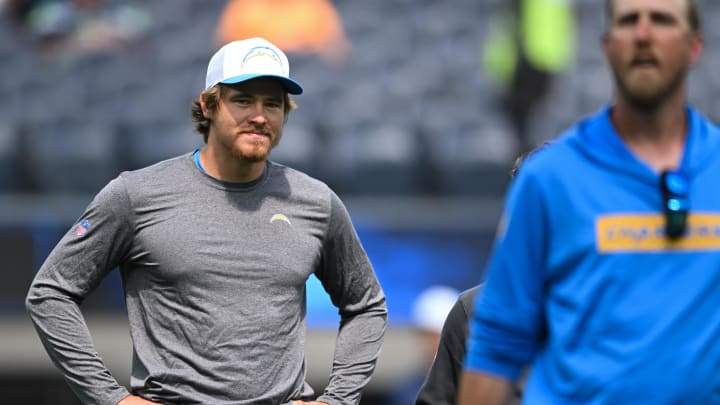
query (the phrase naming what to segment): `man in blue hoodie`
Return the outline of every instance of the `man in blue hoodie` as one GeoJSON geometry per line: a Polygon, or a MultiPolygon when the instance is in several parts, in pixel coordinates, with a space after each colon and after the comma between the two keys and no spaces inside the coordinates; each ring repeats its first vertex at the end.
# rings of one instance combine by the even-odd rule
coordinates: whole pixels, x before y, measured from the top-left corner
{"type": "Polygon", "coordinates": [[[559,139],[528,158],[510,188],[482,295],[476,301],[471,323],[466,361],[459,394],[459,405],[501,404],[511,392],[512,384],[526,365],[532,364],[523,396],[523,404],[720,404],[720,312],[717,308],[720,298],[720,129],[687,103],[687,72],[704,50],[696,0],[607,0],[607,30],[602,39],[602,47],[614,77],[614,98],[610,105],[566,131],[559,139]]]}

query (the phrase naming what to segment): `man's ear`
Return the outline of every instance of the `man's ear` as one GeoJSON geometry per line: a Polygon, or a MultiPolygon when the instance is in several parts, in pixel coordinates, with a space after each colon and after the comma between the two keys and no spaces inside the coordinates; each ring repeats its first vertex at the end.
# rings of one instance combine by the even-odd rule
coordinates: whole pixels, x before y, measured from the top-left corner
{"type": "Polygon", "coordinates": [[[704,38],[701,34],[695,33],[691,39],[690,54],[690,63],[693,67],[697,63],[704,50],[704,38]]]}
{"type": "Polygon", "coordinates": [[[606,58],[607,59],[609,43],[609,34],[606,30],[602,35],[600,39],[600,47],[603,54],[606,58]]]}
{"type": "Polygon", "coordinates": [[[200,94],[199,99],[199,101],[202,113],[205,118],[210,118],[210,112],[205,102],[204,95],[205,94],[200,94]]]}

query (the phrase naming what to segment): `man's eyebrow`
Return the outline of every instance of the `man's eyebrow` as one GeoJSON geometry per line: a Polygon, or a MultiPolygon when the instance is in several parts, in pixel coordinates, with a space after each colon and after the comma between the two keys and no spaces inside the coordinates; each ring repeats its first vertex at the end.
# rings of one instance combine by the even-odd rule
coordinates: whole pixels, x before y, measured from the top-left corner
{"type": "Polygon", "coordinates": [[[618,14],[614,20],[614,21],[619,22],[629,22],[637,20],[640,14],[636,11],[631,11],[623,14],[618,14]]]}
{"type": "Polygon", "coordinates": [[[281,95],[270,95],[251,93],[242,91],[238,91],[228,96],[229,100],[243,99],[254,98],[256,97],[268,101],[278,103],[282,103],[284,99],[281,95]]]}
{"type": "Polygon", "coordinates": [[[237,90],[228,96],[233,97],[245,97],[252,96],[251,94],[243,91],[237,90]]]}
{"type": "Polygon", "coordinates": [[[650,15],[652,20],[659,21],[668,22],[673,21],[678,21],[678,20],[677,16],[671,13],[663,11],[653,11],[650,15]]]}
{"type": "MultiPolygon", "coordinates": [[[[676,21],[677,17],[670,12],[666,11],[654,10],[649,11],[651,20],[656,21],[676,21]]],[[[642,12],[638,10],[631,10],[624,13],[618,15],[615,21],[620,22],[631,22],[637,20],[642,12]]]]}

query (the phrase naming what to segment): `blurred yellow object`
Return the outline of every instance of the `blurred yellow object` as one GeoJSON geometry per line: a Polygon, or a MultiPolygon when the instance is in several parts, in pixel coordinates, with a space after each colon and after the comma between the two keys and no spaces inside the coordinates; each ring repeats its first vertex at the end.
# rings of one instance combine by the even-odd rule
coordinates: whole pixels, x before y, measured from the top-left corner
{"type": "Polygon", "coordinates": [[[501,9],[490,21],[482,55],[484,69],[491,79],[503,85],[509,85],[513,78],[521,55],[537,70],[551,74],[559,73],[574,63],[576,47],[576,24],[573,6],[571,0],[516,0],[515,4],[501,9]]]}
{"type": "Polygon", "coordinates": [[[561,72],[574,61],[576,44],[575,39],[575,18],[573,6],[570,0],[527,0],[522,3],[521,15],[523,28],[521,32],[524,51],[529,59],[537,68],[549,72],[561,72]]]}

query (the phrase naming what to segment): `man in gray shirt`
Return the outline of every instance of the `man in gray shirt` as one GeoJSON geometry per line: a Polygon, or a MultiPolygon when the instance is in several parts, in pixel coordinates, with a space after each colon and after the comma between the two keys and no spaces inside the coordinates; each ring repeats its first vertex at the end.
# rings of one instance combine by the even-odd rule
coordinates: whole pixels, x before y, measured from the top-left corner
{"type": "Polygon", "coordinates": [[[325,184],[302,173],[267,160],[270,152],[278,143],[289,112],[296,106],[288,94],[301,94],[301,86],[290,78],[287,57],[274,45],[258,37],[226,44],[209,61],[205,89],[193,106],[192,117],[206,144],[202,149],[135,171],[122,173],[99,192],[76,223],[56,246],[36,275],[25,303],[45,348],[77,396],[86,404],[216,404],[220,405],[269,404],[357,404],[373,372],[386,328],[387,312],[384,294],[342,202],[325,184]],[[118,266],[122,276],[133,347],[131,393],[113,378],[95,349],[79,306],[110,271],[118,266]],[[340,321],[331,376],[323,393],[316,398],[305,378],[306,280],[314,273],[339,309],[340,321]]]}

